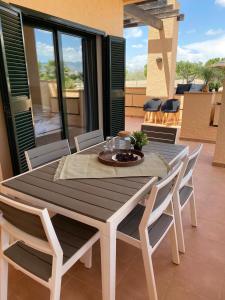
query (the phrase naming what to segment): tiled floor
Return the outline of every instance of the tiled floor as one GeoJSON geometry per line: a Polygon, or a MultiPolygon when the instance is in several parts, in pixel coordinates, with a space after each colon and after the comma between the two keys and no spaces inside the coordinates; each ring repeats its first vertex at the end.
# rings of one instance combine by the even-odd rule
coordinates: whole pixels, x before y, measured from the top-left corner
{"type": "MultiPolygon", "coordinates": [[[[172,264],[169,243],[166,239],[154,253],[154,263],[158,292],[159,296],[159,300],[225,300],[225,180],[225,169],[212,167],[211,163],[214,149],[214,145],[210,144],[205,144],[195,173],[195,183],[199,225],[198,229],[194,229],[190,225],[189,211],[187,207],[183,215],[186,246],[186,253],[181,256],[181,264],[178,266],[172,264]]],[[[122,242],[118,242],[117,253],[117,281],[116,300],[147,300],[146,284],[144,270],[140,251],[122,242]]],[[[100,262],[99,243],[94,247],[93,264],[93,268],[89,270],[85,269],[81,263],[76,264],[64,277],[62,287],[62,300],[101,300],[101,281],[100,262]]],[[[10,270],[9,289],[9,300],[43,300],[48,299],[49,295],[48,290],[20,273],[18,271],[10,270]]],[[[136,130],[140,129],[140,124],[142,120],[138,119],[127,120],[127,129],[132,130],[136,130]]],[[[189,143],[192,149],[195,145],[194,143],[189,143]]]]}

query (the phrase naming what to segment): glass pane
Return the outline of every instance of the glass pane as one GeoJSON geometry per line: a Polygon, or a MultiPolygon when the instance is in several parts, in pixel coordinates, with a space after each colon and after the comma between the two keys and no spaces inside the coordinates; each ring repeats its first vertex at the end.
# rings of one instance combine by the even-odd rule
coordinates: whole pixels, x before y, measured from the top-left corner
{"type": "Polygon", "coordinates": [[[62,139],[62,124],[61,115],[59,111],[59,104],[57,88],[56,69],[53,38],[53,33],[50,31],[25,26],[24,31],[25,38],[28,70],[30,85],[32,105],[33,111],[36,142],[37,145],[47,144],[62,139]]]}
{"type": "Polygon", "coordinates": [[[63,72],[64,76],[63,89],[64,100],[66,104],[66,114],[70,145],[72,148],[75,147],[74,142],[74,137],[85,132],[86,132],[86,117],[85,104],[84,93],[83,70],[82,41],[82,38],[65,34],[61,34],[62,49],[63,59],[63,72]]]}

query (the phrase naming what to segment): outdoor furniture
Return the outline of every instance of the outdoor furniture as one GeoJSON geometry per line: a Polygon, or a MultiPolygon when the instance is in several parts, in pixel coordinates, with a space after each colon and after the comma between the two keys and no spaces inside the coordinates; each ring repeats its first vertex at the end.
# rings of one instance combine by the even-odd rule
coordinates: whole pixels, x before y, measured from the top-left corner
{"type": "Polygon", "coordinates": [[[142,125],[140,130],[147,134],[148,138],[150,142],[152,141],[165,143],[174,144],[176,143],[177,136],[177,132],[178,132],[177,128],[171,127],[154,126],[150,125],[142,125]]]}
{"type": "MultiPolygon", "coordinates": [[[[7,300],[8,278],[8,263],[14,267],[46,287],[50,289],[50,300],[60,300],[61,282],[62,276],[81,258],[86,254],[86,266],[91,268],[91,247],[99,238],[99,233],[97,229],[61,215],[55,215],[51,220],[47,209],[39,209],[20,203],[23,199],[15,201],[1,194],[0,195],[0,208],[1,214],[0,218],[1,232],[0,267],[0,290],[1,300],[7,300]],[[10,238],[14,238],[14,242],[10,244],[10,238]]],[[[31,300],[33,295],[30,295],[31,300]]]]}
{"type": "Polygon", "coordinates": [[[36,147],[27,151],[25,151],[25,155],[27,163],[29,170],[31,170],[47,163],[58,159],[64,156],[71,154],[69,144],[67,139],[58,141],[45,145],[37,147],[36,147]]]}
{"type": "Polygon", "coordinates": [[[160,115],[159,114],[162,103],[162,100],[158,98],[154,98],[148,101],[144,104],[144,109],[145,113],[144,122],[151,122],[152,119],[154,119],[154,123],[157,123],[157,118],[160,119],[160,115]]]}
{"type": "MultiPolygon", "coordinates": [[[[155,279],[152,260],[152,255],[166,235],[169,233],[170,235],[172,250],[172,259],[175,264],[179,264],[180,261],[177,243],[176,230],[174,222],[174,216],[172,200],[173,195],[177,188],[178,179],[178,175],[182,167],[182,163],[178,164],[170,174],[162,180],[155,184],[145,202],[145,206],[138,204],[123,221],[119,224],[117,237],[122,240],[140,249],[141,249],[144,263],[147,284],[149,297],[150,300],[156,300],[158,299],[155,279]]],[[[143,190],[143,194],[147,194],[149,191],[149,187],[143,190]]]]}
{"type": "Polygon", "coordinates": [[[199,155],[203,146],[200,144],[190,155],[185,158],[182,170],[180,174],[179,183],[179,189],[175,192],[173,201],[174,205],[174,209],[176,226],[178,242],[178,247],[180,252],[184,253],[185,251],[184,235],[183,232],[182,217],[181,213],[188,203],[190,203],[191,219],[192,226],[196,227],[197,225],[196,207],[195,202],[195,198],[193,180],[193,172],[199,155]]]}
{"type": "Polygon", "coordinates": [[[188,92],[202,92],[204,85],[205,84],[196,84],[190,83],[192,84],[178,84],[176,90],[176,95],[181,95],[188,92]]]}
{"type": "Polygon", "coordinates": [[[75,144],[77,152],[78,152],[87,148],[98,144],[103,142],[104,140],[103,130],[101,129],[93,131],[92,131],[75,137],[75,144]]]}
{"type": "MultiPolygon", "coordinates": [[[[77,179],[54,181],[55,172],[58,166],[58,162],[53,162],[42,167],[2,182],[1,187],[2,192],[13,196],[22,198],[31,205],[43,207],[60,214],[97,228],[100,232],[101,255],[102,267],[102,290],[103,300],[115,300],[116,262],[116,244],[117,226],[143,198],[143,191],[152,186],[156,179],[155,177],[140,177],[97,179],[77,179]]],[[[143,147],[143,153],[157,153],[162,156],[169,165],[173,165],[187,155],[188,151],[188,147],[183,145],[175,145],[153,142],[148,145],[143,147]]],[[[83,151],[83,153],[100,153],[103,149],[103,143],[83,151]]]]}
{"type": "Polygon", "coordinates": [[[161,109],[162,114],[163,112],[162,124],[166,124],[168,123],[168,119],[171,114],[173,117],[173,121],[174,125],[177,125],[179,121],[179,117],[178,115],[180,107],[180,101],[177,99],[169,99],[162,104],[161,109]]]}

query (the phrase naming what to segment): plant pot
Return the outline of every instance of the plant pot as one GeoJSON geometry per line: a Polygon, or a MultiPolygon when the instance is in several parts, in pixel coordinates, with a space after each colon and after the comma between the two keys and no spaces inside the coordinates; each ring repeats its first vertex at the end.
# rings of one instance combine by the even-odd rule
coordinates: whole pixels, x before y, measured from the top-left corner
{"type": "Polygon", "coordinates": [[[134,145],[134,149],[140,151],[142,151],[142,146],[134,145]]]}

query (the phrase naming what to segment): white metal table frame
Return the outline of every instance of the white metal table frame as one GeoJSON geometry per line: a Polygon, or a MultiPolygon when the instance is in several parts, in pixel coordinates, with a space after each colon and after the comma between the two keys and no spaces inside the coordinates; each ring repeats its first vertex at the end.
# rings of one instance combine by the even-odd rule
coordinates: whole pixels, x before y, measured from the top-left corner
{"type": "MultiPolygon", "coordinates": [[[[136,193],[119,209],[105,222],[101,221],[95,219],[50,203],[29,195],[25,194],[3,185],[1,184],[13,179],[11,178],[6,180],[1,183],[0,189],[2,193],[23,199],[28,204],[40,207],[45,207],[49,210],[97,228],[100,232],[101,261],[102,290],[102,300],[115,300],[116,284],[116,248],[117,226],[131,211],[138,203],[142,199],[144,190],[152,185],[157,179],[156,177],[151,177],[153,178],[149,181],[136,193]]],[[[185,157],[188,153],[188,147],[185,147],[170,163],[171,165],[185,157]]],[[[24,173],[13,177],[16,178],[24,175],[24,173]]],[[[45,166],[54,163],[52,162],[44,165],[45,166]]],[[[93,148],[103,143],[88,148],[93,148]]],[[[41,166],[34,170],[36,170],[44,166],[41,166]]],[[[31,170],[26,173],[35,171],[31,170]]],[[[88,150],[86,149],[81,151],[88,150]]],[[[53,162],[59,161],[57,160],[53,162]]]]}

